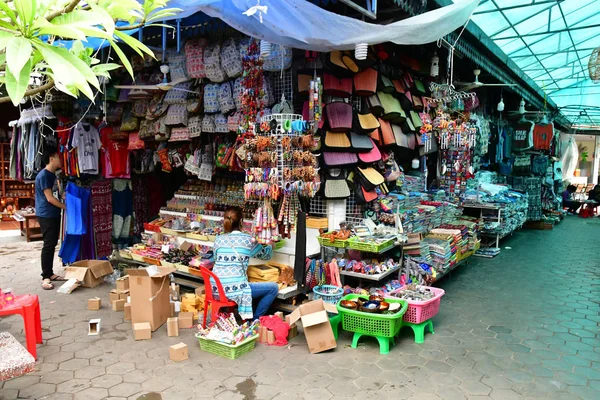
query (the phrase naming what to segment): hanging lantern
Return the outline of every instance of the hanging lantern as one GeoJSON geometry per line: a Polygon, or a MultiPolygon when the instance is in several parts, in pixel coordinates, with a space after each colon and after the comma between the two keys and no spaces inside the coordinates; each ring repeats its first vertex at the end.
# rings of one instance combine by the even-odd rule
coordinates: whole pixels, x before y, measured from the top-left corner
{"type": "Polygon", "coordinates": [[[366,43],[360,43],[355,45],[355,56],[356,60],[364,60],[367,58],[368,50],[368,46],[370,46],[366,43]]]}
{"type": "Polygon", "coordinates": [[[162,74],[163,72],[163,84],[167,84],[168,83],[167,74],[168,74],[170,70],[169,65],[165,64],[164,64],[160,66],[160,70],[162,74]]]}
{"type": "Polygon", "coordinates": [[[413,169],[419,169],[420,165],[420,162],[418,158],[414,158],[411,165],[413,169]]]}
{"type": "Polygon", "coordinates": [[[271,53],[271,43],[265,40],[261,40],[260,45],[260,56],[264,58],[269,56],[271,53]]]}
{"type": "Polygon", "coordinates": [[[525,101],[522,99],[520,102],[518,112],[520,114],[525,114],[525,101]]]}
{"type": "Polygon", "coordinates": [[[432,58],[431,59],[430,76],[434,77],[438,77],[439,75],[439,58],[436,51],[434,54],[432,58]]]}
{"type": "Polygon", "coordinates": [[[500,112],[504,111],[505,107],[505,104],[504,104],[502,96],[501,97],[500,101],[497,106],[497,110],[500,112]]]}

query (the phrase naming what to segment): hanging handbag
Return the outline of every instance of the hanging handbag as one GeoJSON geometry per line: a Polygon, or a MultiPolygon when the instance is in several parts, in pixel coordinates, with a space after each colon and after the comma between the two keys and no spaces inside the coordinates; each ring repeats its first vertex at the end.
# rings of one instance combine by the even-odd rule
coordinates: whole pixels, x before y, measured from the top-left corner
{"type": "Polygon", "coordinates": [[[398,99],[393,96],[390,93],[378,92],[378,97],[381,103],[381,105],[384,111],[383,112],[382,118],[386,120],[392,120],[396,121],[398,120],[402,120],[406,118],[406,114],[400,103],[398,99]]]}
{"type": "Polygon", "coordinates": [[[168,140],[169,142],[188,141],[190,140],[190,133],[188,128],[186,127],[179,127],[175,128],[172,128],[170,137],[168,140]]]}
{"type": "Polygon", "coordinates": [[[235,104],[235,108],[239,111],[243,110],[242,109],[242,104],[244,89],[243,83],[243,79],[244,78],[240,77],[235,80],[233,87],[233,99],[235,104]]]}
{"type": "Polygon", "coordinates": [[[138,100],[134,102],[132,107],[131,112],[134,117],[141,118],[145,118],[148,108],[149,104],[149,100],[145,99],[143,100],[138,100]]]}
{"type": "Polygon", "coordinates": [[[323,159],[325,166],[330,167],[347,167],[356,165],[358,161],[357,155],[355,153],[343,152],[323,152],[323,159]]]}
{"type": "Polygon", "coordinates": [[[218,95],[219,106],[221,113],[227,114],[232,111],[236,109],[235,101],[234,101],[232,93],[232,88],[230,82],[224,82],[219,86],[218,95]]]}
{"type": "Polygon", "coordinates": [[[215,125],[215,132],[220,133],[226,133],[229,131],[228,126],[228,122],[227,118],[224,114],[220,113],[215,115],[214,119],[215,125]]]}
{"type": "Polygon", "coordinates": [[[131,109],[127,109],[124,113],[121,122],[120,130],[124,132],[128,132],[138,130],[139,128],[139,122],[138,118],[134,117],[132,113],[131,109]]]}
{"type": "Polygon", "coordinates": [[[370,112],[364,113],[356,113],[354,117],[354,130],[362,132],[366,134],[376,129],[380,128],[380,123],[378,119],[370,112]]]}
{"type": "Polygon", "coordinates": [[[327,199],[344,199],[349,197],[351,193],[348,184],[346,180],[345,173],[342,169],[331,169],[326,172],[326,176],[324,188],[324,197],[327,199]]]}
{"type": "Polygon", "coordinates": [[[193,79],[198,79],[206,77],[204,62],[204,49],[208,44],[208,40],[204,38],[194,38],[187,41],[184,47],[184,49],[186,60],[186,68],[188,76],[193,79]]]}
{"type": "Polygon", "coordinates": [[[202,123],[202,119],[199,115],[195,115],[190,117],[189,117],[187,126],[189,131],[189,137],[191,138],[198,137],[200,136],[202,131],[201,128],[202,123]]]}
{"type": "Polygon", "coordinates": [[[339,78],[331,74],[324,73],[323,82],[323,92],[325,95],[337,97],[348,98],[352,96],[353,90],[353,82],[352,78],[339,78]]]}
{"type": "Polygon", "coordinates": [[[353,116],[352,109],[352,105],[344,102],[333,102],[325,105],[325,112],[330,132],[345,132],[349,131],[352,127],[353,116]]]}
{"type": "Polygon", "coordinates": [[[215,84],[211,83],[206,85],[204,89],[203,101],[204,109],[204,113],[216,113],[220,111],[219,95],[219,91],[220,87],[219,84],[215,84]]]}
{"type": "Polygon", "coordinates": [[[227,79],[227,75],[225,71],[221,65],[221,59],[220,55],[221,51],[221,44],[213,44],[206,47],[204,51],[204,61],[206,77],[212,82],[221,83],[227,79]]]}
{"type": "Polygon", "coordinates": [[[201,127],[202,132],[207,133],[214,133],[215,131],[215,115],[205,114],[203,119],[202,122],[202,129],[201,127]]]}
{"type": "Polygon", "coordinates": [[[366,135],[360,135],[354,132],[351,132],[350,135],[351,146],[354,152],[363,153],[368,152],[372,150],[374,146],[372,139],[366,135]]]}
{"type": "Polygon", "coordinates": [[[378,186],[385,182],[385,179],[378,171],[371,167],[363,168],[358,167],[357,170],[358,171],[357,176],[360,184],[368,191],[374,190],[378,186]]]}
{"type": "Polygon", "coordinates": [[[187,126],[188,120],[188,113],[186,104],[174,104],[170,105],[165,118],[164,123],[169,126],[187,126]]]}
{"type": "Polygon", "coordinates": [[[378,147],[376,146],[371,138],[369,138],[373,145],[372,149],[368,152],[364,153],[359,153],[358,156],[361,162],[366,163],[374,163],[379,161],[383,158],[382,157],[381,153],[378,147]]]}
{"type": "Polygon", "coordinates": [[[145,147],[145,142],[139,138],[138,132],[133,132],[128,135],[128,147],[127,149],[131,151],[133,150],[137,150],[144,149],[145,147]]]}
{"type": "Polygon", "coordinates": [[[351,148],[351,142],[346,133],[341,133],[331,132],[327,131],[325,135],[324,143],[328,150],[333,151],[349,151],[351,148]]]}
{"type": "Polygon", "coordinates": [[[391,126],[390,122],[382,119],[378,122],[380,122],[380,130],[381,138],[383,146],[388,146],[397,144],[394,133],[391,126]]]}
{"type": "Polygon", "coordinates": [[[379,146],[383,146],[383,143],[381,137],[380,129],[376,129],[369,133],[369,137],[379,146]]]}
{"type": "Polygon", "coordinates": [[[386,76],[382,74],[379,74],[378,89],[376,89],[380,92],[382,92],[390,94],[394,92],[396,90],[394,85],[391,79],[386,76]]]}
{"type": "Polygon", "coordinates": [[[412,110],[409,112],[410,118],[410,122],[411,120],[412,124],[416,131],[420,130],[420,129],[423,125],[421,118],[420,118],[418,113],[412,110]]]}
{"type": "Polygon", "coordinates": [[[354,191],[356,204],[361,205],[365,205],[377,199],[378,197],[376,190],[367,191],[363,186],[359,184],[355,184],[355,189],[354,191]]]}
{"type": "Polygon", "coordinates": [[[188,80],[186,62],[185,53],[179,53],[176,51],[167,51],[167,57],[169,69],[170,78],[171,82],[179,82],[183,81],[188,80]]]}
{"type": "Polygon", "coordinates": [[[353,79],[354,83],[355,94],[358,96],[371,96],[375,94],[377,90],[378,76],[378,71],[372,68],[368,68],[354,75],[353,79]]]}
{"type": "Polygon", "coordinates": [[[163,102],[169,105],[174,104],[186,104],[190,93],[189,93],[192,87],[192,82],[184,82],[176,85],[171,89],[167,91],[165,96],[163,102]]]}
{"type": "Polygon", "coordinates": [[[266,71],[270,71],[275,72],[285,70],[290,68],[292,64],[292,60],[293,56],[291,48],[271,43],[269,55],[263,58],[263,69],[266,71]]]}
{"type": "Polygon", "coordinates": [[[164,98],[165,94],[163,93],[159,93],[152,98],[149,103],[146,114],[146,119],[153,120],[159,118],[165,114],[168,109],[169,105],[164,102],[164,98]]]}
{"type": "Polygon", "coordinates": [[[238,42],[234,38],[229,38],[222,44],[220,56],[221,64],[222,67],[229,78],[235,78],[241,75],[243,70],[242,63],[239,46],[238,42]]]}

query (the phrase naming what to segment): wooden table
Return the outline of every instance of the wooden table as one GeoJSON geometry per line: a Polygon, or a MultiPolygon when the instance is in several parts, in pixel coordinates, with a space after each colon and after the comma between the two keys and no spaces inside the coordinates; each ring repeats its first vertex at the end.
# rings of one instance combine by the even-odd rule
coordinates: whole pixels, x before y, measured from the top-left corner
{"type": "Polygon", "coordinates": [[[35,224],[37,218],[36,214],[32,213],[15,213],[13,216],[14,219],[19,222],[20,228],[21,236],[25,236],[27,242],[31,242],[33,240],[38,240],[42,239],[41,230],[39,226],[33,226],[29,223],[32,219],[35,224]]]}

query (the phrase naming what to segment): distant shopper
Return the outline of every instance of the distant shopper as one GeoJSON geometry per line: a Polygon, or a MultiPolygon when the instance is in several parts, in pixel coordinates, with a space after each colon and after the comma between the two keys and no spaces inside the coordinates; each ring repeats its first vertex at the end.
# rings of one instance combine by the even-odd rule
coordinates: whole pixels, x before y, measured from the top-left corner
{"type": "Polygon", "coordinates": [[[45,151],[42,156],[42,160],[46,167],[39,172],[35,181],[35,208],[43,239],[43,245],[41,253],[42,283],[42,288],[46,290],[50,290],[54,288],[52,281],[64,281],[65,279],[53,273],[53,263],[55,248],[59,239],[61,210],[67,208],[54,195],[56,184],[56,171],[62,168],[62,161],[59,153],[55,151],[45,151]]]}
{"type": "MultiPolygon", "coordinates": [[[[215,263],[212,271],[219,277],[228,299],[237,303],[239,316],[243,319],[256,319],[266,314],[278,293],[278,284],[274,282],[249,283],[247,275],[248,264],[251,257],[268,260],[272,257],[272,247],[258,244],[250,234],[241,232],[242,222],[242,210],[238,207],[231,207],[224,213],[224,234],[217,236],[214,246],[215,263]],[[253,300],[257,303],[256,308],[253,312],[253,300]]],[[[217,292],[215,287],[212,292],[217,292]]]]}
{"type": "Polygon", "coordinates": [[[578,209],[581,207],[582,203],[578,201],[573,200],[573,192],[574,194],[577,188],[573,185],[568,185],[568,186],[562,195],[563,199],[563,207],[567,207],[569,213],[576,214],[578,209]]]}

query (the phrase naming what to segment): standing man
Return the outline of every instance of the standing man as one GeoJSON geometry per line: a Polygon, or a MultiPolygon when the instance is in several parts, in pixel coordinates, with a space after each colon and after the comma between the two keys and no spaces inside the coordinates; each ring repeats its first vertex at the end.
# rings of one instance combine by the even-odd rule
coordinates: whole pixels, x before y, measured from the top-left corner
{"type": "Polygon", "coordinates": [[[56,150],[46,150],[42,157],[42,161],[46,166],[37,175],[35,182],[35,206],[37,218],[40,226],[43,239],[43,247],[41,252],[42,286],[43,290],[50,290],[54,288],[52,281],[64,281],[65,279],[53,273],[53,262],[55,250],[59,238],[60,228],[61,209],[66,209],[65,204],[61,203],[53,194],[56,182],[56,177],[55,172],[63,167],[60,155],[56,150]]]}

